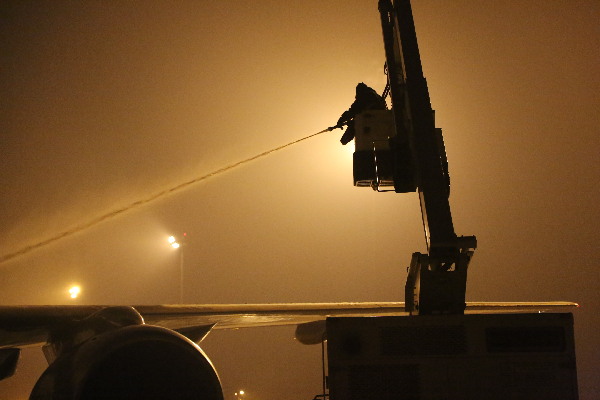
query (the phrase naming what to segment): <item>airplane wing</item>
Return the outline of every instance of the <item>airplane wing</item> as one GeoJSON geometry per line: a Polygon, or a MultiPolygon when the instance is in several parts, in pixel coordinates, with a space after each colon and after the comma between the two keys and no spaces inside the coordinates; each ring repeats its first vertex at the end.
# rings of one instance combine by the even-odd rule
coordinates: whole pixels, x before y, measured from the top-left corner
{"type": "MultiPolygon", "coordinates": [[[[136,310],[143,319],[143,323],[178,331],[196,342],[200,340],[212,329],[232,329],[254,327],[294,325],[323,320],[331,316],[397,316],[408,315],[404,310],[404,302],[349,302],[347,303],[282,303],[260,304],[219,304],[197,305],[139,305],[124,308],[136,310]]],[[[47,306],[0,306],[0,348],[41,346],[50,340],[52,335],[100,311],[108,309],[123,309],[124,307],[101,305],[49,305],[47,306]]],[[[465,313],[545,312],[568,312],[577,307],[577,303],[567,302],[468,302],[465,313]]]]}
{"type": "MultiPolygon", "coordinates": [[[[322,303],[175,305],[106,306],[96,305],[0,306],[0,380],[8,378],[15,372],[22,347],[41,346],[49,365],[35,384],[30,399],[53,398],[69,399],[92,398],[161,398],[165,399],[202,398],[208,400],[223,400],[223,393],[218,375],[212,363],[197,344],[213,329],[231,329],[266,326],[296,325],[296,339],[305,344],[317,344],[325,340],[325,321],[327,317],[386,316],[406,316],[403,302],[372,302],[368,303],[322,303]]],[[[547,302],[543,303],[467,303],[466,313],[565,312],[572,311],[578,304],[566,302],[547,302]]]]}

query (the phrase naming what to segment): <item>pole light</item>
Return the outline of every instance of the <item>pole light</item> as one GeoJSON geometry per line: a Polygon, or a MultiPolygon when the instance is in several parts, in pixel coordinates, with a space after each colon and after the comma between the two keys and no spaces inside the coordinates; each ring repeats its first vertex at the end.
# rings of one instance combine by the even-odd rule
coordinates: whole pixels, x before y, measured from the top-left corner
{"type": "Polygon", "coordinates": [[[168,241],[172,247],[176,249],[180,247],[180,245],[175,237],[176,236],[170,236],[168,239],[168,241]]]}
{"type": "Polygon", "coordinates": [[[81,289],[80,286],[76,285],[70,287],[68,291],[71,299],[75,299],[78,298],[81,293],[81,289]]]}
{"type": "Polygon", "coordinates": [[[183,279],[184,261],[183,245],[185,244],[185,239],[187,239],[187,234],[185,231],[182,235],[182,240],[178,241],[176,236],[173,235],[169,236],[168,241],[169,245],[174,249],[178,249],[180,257],[179,270],[180,268],[180,298],[179,300],[180,304],[183,304],[183,299],[184,283],[183,279]]]}

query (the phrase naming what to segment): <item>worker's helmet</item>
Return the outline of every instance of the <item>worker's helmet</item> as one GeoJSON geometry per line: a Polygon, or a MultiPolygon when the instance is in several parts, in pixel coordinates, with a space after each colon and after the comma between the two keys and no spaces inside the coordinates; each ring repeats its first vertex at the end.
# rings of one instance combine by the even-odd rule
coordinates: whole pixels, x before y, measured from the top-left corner
{"type": "Polygon", "coordinates": [[[368,92],[370,89],[367,85],[362,82],[360,83],[358,83],[356,87],[356,94],[368,92]]]}

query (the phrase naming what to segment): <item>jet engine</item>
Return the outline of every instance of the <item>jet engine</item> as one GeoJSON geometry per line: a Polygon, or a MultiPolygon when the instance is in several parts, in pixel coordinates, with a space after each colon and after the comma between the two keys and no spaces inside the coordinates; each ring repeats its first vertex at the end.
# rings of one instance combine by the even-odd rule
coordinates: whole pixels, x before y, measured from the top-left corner
{"type": "Polygon", "coordinates": [[[217,374],[211,362],[196,344],[181,334],[164,328],[148,325],[131,325],[100,333],[61,353],[49,366],[37,382],[30,396],[31,400],[64,399],[75,400],[86,399],[188,399],[223,400],[221,385],[217,374]]]}

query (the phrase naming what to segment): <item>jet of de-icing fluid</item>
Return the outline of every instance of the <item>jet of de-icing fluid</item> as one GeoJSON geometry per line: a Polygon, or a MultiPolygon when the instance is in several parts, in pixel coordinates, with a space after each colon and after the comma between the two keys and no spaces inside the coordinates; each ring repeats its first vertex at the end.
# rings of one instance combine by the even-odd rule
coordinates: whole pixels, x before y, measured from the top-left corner
{"type": "Polygon", "coordinates": [[[88,221],[75,226],[62,232],[58,233],[53,236],[22,248],[14,252],[6,254],[0,257],[0,263],[2,263],[23,255],[40,248],[77,233],[80,233],[100,223],[118,216],[126,212],[137,208],[174,193],[185,189],[195,184],[212,177],[216,176],[254,160],[261,158],[295,144],[323,133],[331,131],[339,126],[327,128],[321,131],[282,145],[248,158],[215,170],[207,174],[179,184],[163,190],[147,197],[133,202],[123,207],[106,213],[88,221]]]}

